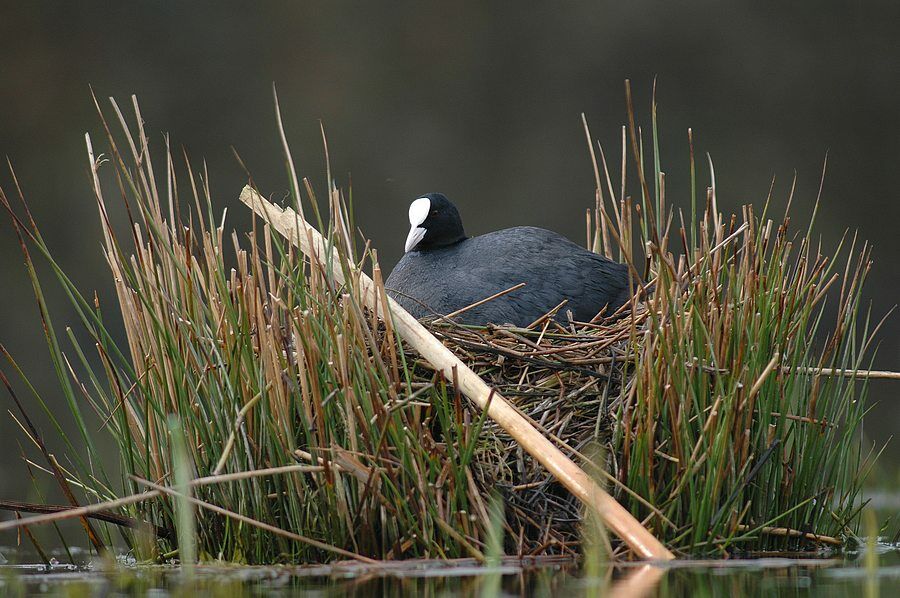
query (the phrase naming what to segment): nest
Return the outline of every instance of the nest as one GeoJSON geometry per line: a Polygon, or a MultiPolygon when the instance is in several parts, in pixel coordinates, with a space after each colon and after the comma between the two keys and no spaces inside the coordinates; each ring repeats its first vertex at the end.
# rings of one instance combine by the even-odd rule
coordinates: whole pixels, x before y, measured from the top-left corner
{"type": "MultiPolygon", "coordinates": [[[[552,320],[537,323],[526,329],[491,325],[484,328],[465,327],[444,321],[431,322],[429,329],[461,359],[512,404],[565,453],[591,472],[615,471],[615,456],[610,449],[616,407],[629,392],[629,346],[635,320],[629,317],[602,324],[578,324],[566,327],[552,320]]],[[[581,526],[585,507],[496,423],[486,417],[480,432],[482,441],[474,456],[472,466],[474,480],[482,496],[497,494],[503,499],[508,535],[517,544],[512,547],[520,554],[575,554],[583,536],[581,526]]]]}

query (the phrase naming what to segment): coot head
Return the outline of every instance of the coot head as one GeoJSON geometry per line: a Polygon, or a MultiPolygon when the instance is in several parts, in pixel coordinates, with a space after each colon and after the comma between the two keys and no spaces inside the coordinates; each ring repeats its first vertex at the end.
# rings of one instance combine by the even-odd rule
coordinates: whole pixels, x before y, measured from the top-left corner
{"type": "Polygon", "coordinates": [[[406,253],[415,250],[421,251],[432,248],[452,245],[466,238],[460,216],[455,206],[442,193],[428,193],[413,201],[409,208],[410,231],[406,240],[405,247],[406,253]]]}

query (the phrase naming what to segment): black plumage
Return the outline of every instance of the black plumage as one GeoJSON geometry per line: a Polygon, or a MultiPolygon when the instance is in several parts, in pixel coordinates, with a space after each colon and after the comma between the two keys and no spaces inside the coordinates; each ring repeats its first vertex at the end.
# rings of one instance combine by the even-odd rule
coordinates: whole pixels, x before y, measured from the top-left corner
{"type": "Polygon", "coordinates": [[[528,325],[565,300],[566,304],[556,315],[557,320],[567,322],[569,311],[576,321],[589,321],[605,308],[608,316],[630,299],[628,267],[582,248],[555,232],[535,227],[514,227],[471,238],[466,237],[456,207],[443,194],[431,193],[415,201],[410,208],[411,229],[406,252],[389,276],[385,285],[389,294],[417,318],[448,314],[523,282],[526,286],[462,313],[454,319],[465,324],[509,323],[519,326],[528,325]]]}

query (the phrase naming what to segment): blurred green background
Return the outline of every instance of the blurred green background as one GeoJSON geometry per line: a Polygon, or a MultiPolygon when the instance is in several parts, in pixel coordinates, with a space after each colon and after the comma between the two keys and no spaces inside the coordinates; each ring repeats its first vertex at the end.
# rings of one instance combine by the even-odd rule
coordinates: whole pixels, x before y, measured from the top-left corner
{"type": "MultiPolygon", "coordinates": [[[[235,198],[246,180],[230,149],[237,148],[262,191],[281,197],[287,185],[275,124],[270,84],[277,82],[288,135],[300,173],[324,188],[325,174],[318,120],[327,128],[335,176],[342,187],[352,178],[357,219],[389,268],[399,258],[405,237],[407,202],[425,191],[444,191],[459,205],[469,235],[513,225],[540,225],[584,241],[584,209],[593,204],[593,177],[579,115],[586,112],[594,134],[615,155],[625,117],[623,79],[632,78],[641,123],[648,127],[651,83],[658,76],[662,149],[669,201],[689,206],[687,127],[693,127],[698,153],[710,152],[715,163],[720,207],[733,212],[749,201],[761,204],[775,175],[776,206],[782,207],[796,171],[795,220],[805,221],[815,197],[826,151],[828,166],[819,221],[825,247],[832,248],[848,227],[874,243],[876,263],[867,289],[878,318],[897,302],[900,206],[900,52],[895,38],[900,11],[896,2],[723,3],[713,2],[557,2],[523,10],[516,3],[310,2],[207,3],[141,2],[113,3],[4,2],[0,10],[0,154],[9,157],[45,235],[66,270],[86,290],[97,289],[110,318],[115,316],[111,282],[100,252],[100,233],[89,183],[83,134],[103,137],[88,85],[104,103],[112,95],[125,107],[136,93],[159,157],[165,131],[176,148],[185,147],[197,165],[206,158],[218,208],[230,207],[229,222],[241,231],[250,220],[235,198]]],[[[40,322],[11,225],[0,217],[0,340],[21,362],[38,387],[67,419],[41,332],[40,322]]],[[[23,436],[5,413],[0,419],[0,498],[34,498],[16,446],[23,436]]],[[[865,428],[870,441],[883,443],[900,422],[900,382],[872,384],[873,409],[865,428]]],[[[900,370],[900,317],[892,317],[883,329],[875,367],[900,370]]],[[[50,277],[44,277],[58,328],[76,320],[50,277]]],[[[886,479],[896,481],[897,444],[886,450],[886,479]]],[[[56,451],[47,418],[35,417],[56,451]]],[[[11,176],[3,169],[0,184],[11,191],[11,176]]],[[[13,407],[4,390],[0,406],[13,407]]]]}

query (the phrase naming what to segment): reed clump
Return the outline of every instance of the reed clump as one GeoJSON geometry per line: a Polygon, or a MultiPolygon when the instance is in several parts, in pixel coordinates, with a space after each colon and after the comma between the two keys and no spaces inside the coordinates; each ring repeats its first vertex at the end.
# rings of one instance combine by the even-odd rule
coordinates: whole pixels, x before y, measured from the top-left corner
{"type": "MultiPolygon", "coordinates": [[[[104,241],[128,344],[119,348],[98,302],[82,295],[55,262],[30,215],[19,217],[3,196],[20,236],[44,322],[51,356],[81,438],[66,439],[65,477],[86,504],[176,484],[170,421],[180,421],[191,477],[213,479],[191,487],[193,498],[219,510],[197,509],[197,545],[201,558],[257,563],[318,561],[349,557],[386,559],[471,556],[482,559],[502,527],[508,554],[580,554],[582,507],[507,436],[402,344],[383,315],[361,306],[333,273],[366,265],[381,285],[376,253],[361,243],[341,193],[330,187],[322,208],[309,180],[293,186],[290,202],[316,219],[338,258],[305,258],[258,219],[247,235],[230,232],[216,214],[207,179],[186,163],[186,176],[178,176],[170,151],[157,171],[135,101],[136,131],[113,101],[119,135],[106,122],[108,149],[101,160],[88,145],[104,241]],[[76,308],[92,348],[67,329],[68,350],[52,324],[31,259],[34,250],[45,257],[76,308]],[[91,437],[89,421],[97,417],[119,446],[121,473],[109,473],[91,437]],[[115,231],[100,170],[106,160],[130,222],[127,231],[115,231]],[[498,496],[506,509],[492,508],[498,496]]],[[[672,548],[693,554],[834,547],[856,536],[861,482],[874,457],[864,454],[859,428],[865,411],[866,377],[874,330],[861,307],[870,249],[850,239],[842,265],[814,242],[812,223],[797,235],[787,213],[775,220],[769,197],[759,215],[748,205],[737,218],[719,213],[714,183],[697,206],[692,146],[690,217],[669,207],[660,163],[653,105],[653,169],[644,170],[644,147],[629,101],[629,126],[623,129],[622,167],[617,188],[601,147],[595,161],[596,203],[588,215],[588,247],[629,264],[641,280],[630,308],[612,318],[563,325],[547,316],[527,328],[458,326],[451,318],[432,321],[430,329],[566,452],[593,470],[615,496],[672,548]],[[836,301],[836,321],[825,326],[824,298],[836,301]],[[640,183],[636,198],[626,192],[629,167],[640,183]]],[[[125,507],[126,515],[166,531],[178,527],[178,502],[171,493],[125,507]]],[[[162,539],[144,558],[159,557],[176,546],[162,539]]],[[[129,546],[146,546],[127,528],[123,536],[129,546]]]]}

